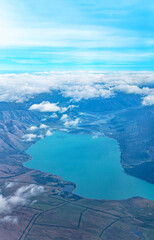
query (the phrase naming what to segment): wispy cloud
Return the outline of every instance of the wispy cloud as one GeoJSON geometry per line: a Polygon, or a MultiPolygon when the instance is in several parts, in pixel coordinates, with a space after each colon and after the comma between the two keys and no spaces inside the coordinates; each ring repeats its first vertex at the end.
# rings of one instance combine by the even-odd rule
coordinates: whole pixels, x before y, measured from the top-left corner
{"type": "Polygon", "coordinates": [[[2,223],[6,223],[5,224],[7,223],[16,224],[18,223],[18,217],[14,216],[6,215],[8,216],[5,216],[1,218],[0,217],[0,222],[2,223]]]}
{"type": "MultiPolygon", "coordinates": [[[[1,29],[0,46],[6,47],[8,46],[12,47],[27,46],[39,47],[43,46],[57,47],[75,47],[88,49],[91,48],[101,48],[105,47],[110,48],[119,48],[137,46],[141,45],[146,43],[146,39],[141,39],[137,36],[134,36],[135,34],[131,32],[129,35],[123,30],[107,27],[97,27],[93,29],[89,26],[81,27],[77,26],[74,28],[66,28],[62,26],[57,28],[16,28],[5,28],[1,29]]],[[[15,60],[18,61],[26,61],[24,60],[15,60]]],[[[28,60],[31,62],[33,60],[28,60]]]]}
{"type": "Polygon", "coordinates": [[[31,202],[31,198],[36,196],[39,195],[44,192],[44,188],[41,186],[39,186],[34,184],[30,184],[32,185],[23,186],[17,189],[14,194],[6,197],[1,194],[0,195],[0,214],[4,216],[4,218],[0,219],[0,221],[9,221],[13,220],[12,217],[11,217],[7,215],[12,213],[12,212],[16,207],[25,205],[30,203],[31,202]]]}
{"type": "MultiPolygon", "coordinates": [[[[18,224],[18,216],[12,216],[12,214],[15,208],[28,204],[30,204],[34,201],[31,200],[32,197],[35,197],[43,193],[44,191],[44,187],[33,184],[29,184],[31,185],[23,186],[21,187],[16,190],[13,194],[6,197],[1,193],[0,196],[0,223],[7,224],[7,223],[12,224],[18,224]]],[[[9,182],[11,183],[7,183],[3,186],[6,188],[11,188],[15,186],[17,184],[13,182],[9,182]]]]}
{"type": "Polygon", "coordinates": [[[54,0],[52,1],[46,0],[42,2],[41,0],[35,1],[29,0],[25,1],[21,0],[14,0],[14,5],[8,0],[4,1],[0,0],[0,50],[5,49],[5,53],[1,63],[1,70],[9,69],[20,71],[21,67],[28,71],[40,68],[47,69],[47,64],[51,67],[60,66],[62,70],[71,65],[76,66],[76,69],[81,69],[83,65],[87,68],[89,63],[96,69],[99,61],[102,67],[114,68],[115,64],[118,69],[125,63],[127,68],[130,68],[130,62],[132,70],[142,62],[142,69],[152,68],[154,60],[153,51],[153,41],[154,37],[153,30],[153,24],[154,20],[153,13],[153,1],[136,0],[130,1],[126,5],[126,1],[118,0],[116,2],[111,0],[105,3],[105,1],[84,1],[54,0]],[[48,48],[52,48],[51,58],[44,54],[44,51],[50,52],[48,48]],[[28,47],[30,52],[27,57],[23,56],[28,47]],[[14,54],[10,54],[10,48],[14,49],[14,54]],[[17,54],[20,46],[20,55],[17,54]],[[43,50],[41,54],[40,49],[43,50]]]}
{"type": "Polygon", "coordinates": [[[8,188],[12,188],[17,185],[17,182],[6,182],[5,184],[5,188],[8,189],[8,188]]]}

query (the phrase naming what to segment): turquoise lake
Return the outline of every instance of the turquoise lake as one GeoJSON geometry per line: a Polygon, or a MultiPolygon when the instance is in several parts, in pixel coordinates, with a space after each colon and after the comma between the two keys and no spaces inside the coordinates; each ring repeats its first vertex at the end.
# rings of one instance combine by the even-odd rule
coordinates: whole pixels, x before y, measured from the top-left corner
{"type": "Polygon", "coordinates": [[[104,137],[93,138],[92,136],[84,134],[72,134],[61,132],[56,132],[51,136],[40,140],[35,144],[30,147],[26,152],[34,158],[25,164],[26,167],[37,169],[45,172],[52,173],[61,177],[66,181],[71,181],[77,184],[77,188],[75,193],[84,197],[95,199],[125,199],[136,196],[142,197],[154,200],[154,185],[147,182],[125,174],[120,163],[120,152],[118,144],[116,140],[104,137]]]}

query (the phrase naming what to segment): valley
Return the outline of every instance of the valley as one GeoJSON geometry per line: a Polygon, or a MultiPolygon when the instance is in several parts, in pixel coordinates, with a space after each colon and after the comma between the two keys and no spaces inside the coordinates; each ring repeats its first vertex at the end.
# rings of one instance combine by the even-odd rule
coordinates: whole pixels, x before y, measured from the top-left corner
{"type": "MultiPolygon", "coordinates": [[[[64,98],[55,92],[56,97],[52,94],[41,95],[24,103],[12,103],[2,102],[0,105],[0,183],[2,196],[7,201],[22,187],[26,187],[27,185],[42,186],[44,190],[43,194],[30,197],[31,201],[30,200],[13,208],[9,215],[18,217],[20,224],[7,223],[7,229],[4,222],[1,223],[0,228],[2,239],[13,240],[34,239],[73,239],[93,239],[109,239],[118,240],[147,239],[151,240],[154,233],[154,202],[146,199],[136,197],[126,200],[94,200],[84,198],[73,193],[73,191],[76,187],[76,183],[69,182],[59,176],[37,170],[24,167],[23,163],[31,160],[31,156],[27,155],[25,151],[33,144],[34,144],[43,136],[45,136],[47,130],[62,130],[66,129],[61,119],[63,113],[59,113],[56,118],[51,117],[51,114],[34,111],[30,111],[29,108],[32,104],[50,100],[50,102],[57,101],[61,102],[64,107],[68,107],[70,99],[64,98]],[[31,134],[28,129],[32,126],[36,126],[37,130],[35,138],[30,141],[25,141],[23,137],[27,134],[31,134]],[[39,128],[41,124],[47,125],[47,128],[39,128]],[[13,187],[5,188],[9,182],[13,187]],[[8,230],[10,233],[8,239],[8,230]]],[[[85,133],[94,136],[105,136],[116,139],[119,144],[121,153],[121,163],[126,173],[143,179],[154,184],[153,166],[154,162],[153,155],[153,106],[141,107],[137,96],[135,99],[130,100],[128,95],[121,95],[114,99],[111,106],[106,100],[91,100],[78,102],[76,107],[68,112],[70,118],[80,118],[80,123],[76,126],[68,126],[67,131],[74,134],[85,133]]],[[[5,219],[5,213],[0,213],[1,219],[5,219]]]]}

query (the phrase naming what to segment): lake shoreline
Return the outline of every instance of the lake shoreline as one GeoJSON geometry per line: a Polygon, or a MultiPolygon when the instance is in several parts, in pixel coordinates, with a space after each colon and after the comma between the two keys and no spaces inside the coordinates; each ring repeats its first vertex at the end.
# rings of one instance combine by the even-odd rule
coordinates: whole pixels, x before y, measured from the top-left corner
{"type": "MultiPolygon", "coordinates": [[[[115,195],[116,197],[117,198],[112,198],[112,194],[108,193],[107,198],[104,194],[104,197],[100,197],[101,196],[99,190],[102,186],[97,188],[97,184],[94,184],[96,176],[93,176],[93,181],[89,182],[87,179],[86,185],[88,186],[88,184],[92,184],[93,188],[95,188],[96,189],[92,191],[98,191],[99,197],[90,196],[89,195],[85,195],[86,190],[82,187],[82,192],[80,191],[81,187],[80,186],[83,185],[72,177],[73,173],[69,172],[69,176],[71,175],[72,178],[69,178],[59,172],[56,172],[52,170],[48,171],[49,173],[53,173],[54,175],[62,177],[65,181],[74,183],[76,187],[73,191],[76,194],[86,198],[93,199],[101,199],[116,200],[120,200],[138,196],[144,198],[144,196],[140,196],[139,194],[128,195],[128,193],[125,197],[123,193],[122,192],[122,197],[119,197],[115,195]],[[83,192],[84,194],[81,193],[83,192]]],[[[125,181],[130,177],[131,182],[129,183],[133,185],[135,181],[135,184],[143,185],[145,189],[146,183],[149,189],[149,183],[148,183],[144,181],[137,178],[131,176],[126,173],[125,172],[121,165],[120,158],[120,151],[119,154],[118,162],[115,164],[114,162],[114,166],[117,172],[117,166],[120,167],[120,171],[118,168],[118,174],[123,174],[125,175],[124,180],[125,181]],[[119,164],[120,166],[117,165],[119,164]],[[120,172],[122,171],[123,173],[120,172]]],[[[24,166],[32,168],[37,169],[35,166],[33,166],[34,162],[30,164],[24,164],[24,166]]],[[[60,132],[62,138],[68,134],[75,142],[74,138],[72,138],[71,133],[62,133],[60,132]]],[[[49,145],[49,141],[44,139],[49,139],[50,137],[47,138],[43,139],[39,141],[40,144],[40,141],[43,143],[44,141],[45,140],[47,145],[49,145]]],[[[108,164],[106,169],[109,173],[110,175],[110,169],[112,172],[112,170],[108,164]]],[[[72,134],[75,138],[79,138],[82,136],[78,134],[79,135],[72,134]]],[[[107,139],[112,139],[107,141],[115,142],[117,140],[110,138],[107,137],[107,139]]],[[[94,139],[92,140],[90,135],[89,135],[85,137],[92,141],[90,142],[94,141],[94,139]]],[[[101,191],[103,192],[108,191],[106,186],[104,186],[104,190],[101,191]]],[[[47,172],[46,170],[43,166],[43,169],[38,169],[42,171],[47,172]]],[[[86,169],[89,163],[87,161],[87,166],[81,166],[86,169]]],[[[55,168],[61,168],[61,164],[59,162],[59,166],[55,168]]],[[[81,174],[80,178],[83,178],[85,182],[85,180],[82,174],[81,174]]],[[[116,142],[119,151],[120,150],[118,142],[117,144],[116,142]]],[[[104,137],[100,137],[102,142],[102,139],[106,139],[104,137]]],[[[130,185],[126,182],[127,183],[125,187],[126,189],[128,184],[128,186],[130,185]]],[[[93,165],[93,170],[95,170],[95,165],[93,165]]],[[[66,160],[64,165],[68,164],[66,160]]],[[[112,180],[112,175],[110,181],[114,181],[116,180],[112,180]]],[[[125,190],[123,185],[122,187],[123,191],[125,190]]],[[[72,167],[72,171],[74,171],[73,165],[72,167]]],[[[117,194],[114,190],[113,194],[117,194]]],[[[98,163],[100,167],[101,166],[99,161],[98,163]]],[[[76,165],[77,169],[78,168],[80,166],[76,165]]],[[[152,183],[151,185],[151,189],[153,187],[152,183]]],[[[35,163],[36,167],[37,166],[39,165],[35,163]]],[[[51,136],[52,139],[55,136],[51,136]]],[[[61,136],[57,136],[57,140],[59,137],[61,136]]],[[[35,149],[35,143],[33,146],[35,149]]],[[[34,159],[34,157],[32,161],[36,161],[34,159]]],[[[50,163],[49,159],[47,163],[50,163]]],[[[65,169],[66,172],[69,169],[65,169]]],[[[153,200],[154,198],[153,196],[151,200],[153,200]]],[[[66,137],[67,141],[69,140],[66,137]]],[[[100,138],[98,142],[100,142],[100,138]]],[[[83,141],[83,145],[85,144],[83,141]]],[[[64,151],[64,153],[68,153],[66,152],[64,151]]],[[[90,195],[90,192],[88,189],[89,193],[90,195]]],[[[151,196],[150,194],[147,196],[151,196]]],[[[76,142],[73,143],[77,144],[76,142]]],[[[92,154],[94,154],[93,151],[92,154]]],[[[46,162],[46,160],[43,161],[46,162]]],[[[40,145],[39,148],[40,150],[40,145]]],[[[53,167],[52,165],[51,168],[53,167]]],[[[118,189],[117,192],[119,191],[118,189]]]]}

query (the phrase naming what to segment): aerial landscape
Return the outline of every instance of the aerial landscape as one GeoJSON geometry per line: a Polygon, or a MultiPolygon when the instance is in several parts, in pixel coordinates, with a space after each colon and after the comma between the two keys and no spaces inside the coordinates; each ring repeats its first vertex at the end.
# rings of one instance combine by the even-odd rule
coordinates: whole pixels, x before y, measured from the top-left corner
{"type": "Polygon", "coordinates": [[[65,0],[40,0],[36,1],[28,0],[0,0],[0,30],[1,34],[0,43],[0,240],[106,240],[154,240],[154,52],[154,4],[152,0],[132,0],[128,2],[121,0],[96,1],[92,0],[79,0],[75,1],[65,0]]]}

